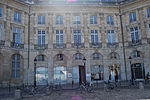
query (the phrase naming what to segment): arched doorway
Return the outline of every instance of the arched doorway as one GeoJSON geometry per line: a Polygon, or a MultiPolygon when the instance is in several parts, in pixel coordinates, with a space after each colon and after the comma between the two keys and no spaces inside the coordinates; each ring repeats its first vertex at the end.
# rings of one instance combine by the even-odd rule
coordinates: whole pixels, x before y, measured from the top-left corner
{"type": "Polygon", "coordinates": [[[119,65],[115,64],[114,64],[110,66],[109,67],[109,80],[114,81],[118,81],[120,78],[120,69],[119,65]]]}
{"type": "Polygon", "coordinates": [[[37,68],[36,69],[36,85],[47,85],[48,83],[48,68],[44,67],[39,67],[37,68]]]}
{"type": "Polygon", "coordinates": [[[134,80],[143,79],[145,78],[145,73],[144,64],[142,63],[135,63],[131,65],[132,76],[134,80]]]}
{"type": "Polygon", "coordinates": [[[35,81],[34,85],[47,85],[48,83],[48,72],[47,61],[47,57],[45,55],[41,54],[37,56],[36,56],[34,60],[34,83],[35,81]]]}
{"type": "Polygon", "coordinates": [[[65,84],[67,81],[67,71],[65,66],[57,66],[55,67],[54,68],[54,84],[65,84]]]}

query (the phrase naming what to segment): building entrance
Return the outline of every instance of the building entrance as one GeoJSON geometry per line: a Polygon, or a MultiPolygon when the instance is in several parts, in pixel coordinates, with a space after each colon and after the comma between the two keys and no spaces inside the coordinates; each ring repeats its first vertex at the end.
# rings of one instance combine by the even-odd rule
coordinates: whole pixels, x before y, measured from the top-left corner
{"type": "Polygon", "coordinates": [[[79,84],[86,83],[86,79],[85,66],[79,66],[79,84]]]}

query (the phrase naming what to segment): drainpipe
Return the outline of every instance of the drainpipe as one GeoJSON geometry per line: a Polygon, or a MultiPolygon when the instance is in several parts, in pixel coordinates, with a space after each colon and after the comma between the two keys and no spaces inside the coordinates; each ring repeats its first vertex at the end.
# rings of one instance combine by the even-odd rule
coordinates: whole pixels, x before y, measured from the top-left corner
{"type": "Polygon", "coordinates": [[[32,6],[29,5],[28,19],[28,60],[27,73],[27,85],[29,85],[29,73],[30,59],[30,16],[31,18],[30,11],[30,7],[32,6]]]}
{"type": "Polygon", "coordinates": [[[122,17],[120,5],[121,1],[119,4],[119,14],[120,22],[121,32],[122,38],[123,52],[124,64],[125,68],[125,72],[126,82],[128,80],[127,76],[127,72],[126,59],[126,55],[125,48],[124,37],[123,28],[122,17]]]}

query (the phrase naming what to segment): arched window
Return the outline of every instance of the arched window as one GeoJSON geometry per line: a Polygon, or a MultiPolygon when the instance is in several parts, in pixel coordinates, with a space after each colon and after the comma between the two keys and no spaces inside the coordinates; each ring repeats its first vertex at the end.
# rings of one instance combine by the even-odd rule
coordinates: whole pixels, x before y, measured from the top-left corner
{"type": "Polygon", "coordinates": [[[112,52],[111,54],[110,52],[110,59],[118,59],[119,57],[119,56],[116,52],[112,52]]]}
{"type": "Polygon", "coordinates": [[[83,59],[83,55],[81,53],[77,53],[74,55],[74,59],[77,60],[82,60],[83,59]]]}
{"type": "Polygon", "coordinates": [[[14,54],[12,57],[12,76],[13,78],[17,78],[20,77],[20,66],[21,56],[18,54],[14,54]]]}
{"type": "Polygon", "coordinates": [[[62,61],[64,59],[64,55],[62,54],[57,54],[57,59],[56,57],[57,61],[62,61]]]}
{"type": "Polygon", "coordinates": [[[101,57],[100,53],[93,53],[92,58],[94,59],[92,60],[97,60],[101,58],[101,57]]]}
{"type": "Polygon", "coordinates": [[[133,51],[131,55],[132,55],[133,58],[141,57],[142,56],[140,51],[134,50],[136,51],[133,51]]]}
{"type": "Polygon", "coordinates": [[[45,56],[43,55],[38,55],[36,58],[37,61],[45,61],[45,56]]]}

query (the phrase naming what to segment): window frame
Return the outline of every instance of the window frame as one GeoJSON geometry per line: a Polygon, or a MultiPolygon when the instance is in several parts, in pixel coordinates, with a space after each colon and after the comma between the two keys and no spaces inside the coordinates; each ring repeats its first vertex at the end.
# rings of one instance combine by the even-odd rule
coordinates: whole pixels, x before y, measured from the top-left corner
{"type": "Polygon", "coordinates": [[[97,24],[97,16],[96,15],[92,15],[91,17],[90,15],[90,24],[97,24]]]}
{"type": "Polygon", "coordinates": [[[38,24],[45,24],[45,16],[41,15],[42,16],[38,16],[38,24]]]}
{"type": "Polygon", "coordinates": [[[107,30],[107,39],[108,43],[112,44],[117,42],[116,39],[116,35],[114,30],[107,30]]]}
{"type": "Polygon", "coordinates": [[[108,25],[114,25],[114,21],[113,16],[107,16],[106,20],[108,25]]]}
{"type": "Polygon", "coordinates": [[[12,56],[12,78],[19,78],[20,77],[20,73],[21,61],[21,56],[19,54],[15,54],[13,55],[12,56]]]}
{"type": "Polygon", "coordinates": [[[139,32],[138,27],[131,27],[130,30],[131,39],[132,43],[138,43],[139,41],[139,32]]]}
{"type": "Polygon", "coordinates": [[[147,18],[150,18],[150,7],[148,8],[147,9],[147,18]]]}
{"type": "Polygon", "coordinates": [[[38,30],[37,35],[37,44],[41,45],[45,44],[46,35],[45,37],[46,34],[46,31],[44,30],[38,30]]]}
{"type": "Polygon", "coordinates": [[[61,45],[64,44],[64,30],[60,29],[56,30],[56,43],[57,45],[61,45]]]}
{"type": "Polygon", "coordinates": [[[3,9],[4,8],[0,7],[0,18],[3,17],[3,9]]]}
{"type": "Polygon", "coordinates": [[[137,21],[137,17],[136,12],[131,12],[129,15],[129,22],[131,23],[137,21]]]}
{"type": "Polygon", "coordinates": [[[22,13],[18,11],[14,11],[14,21],[17,22],[21,22],[22,20],[22,13]]]}
{"type": "Polygon", "coordinates": [[[98,44],[99,43],[98,30],[91,30],[91,43],[94,44],[98,44]]]}
{"type": "Polygon", "coordinates": [[[56,17],[56,25],[62,25],[64,23],[63,20],[63,16],[59,15],[57,16],[56,17]]]}
{"type": "Polygon", "coordinates": [[[21,44],[22,43],[21,38],[22,33],[22,29],[17,27],[13,27],[13,42],[19,44],[21,44]]]}
{"type": "Polygon", "coordinates": [[[73,24],[81,24],[81,17],[79,16],[73,16],[73,24]]]}
{"type": "Polygon", "coordinates": [[[75,29],[74,31],[73,29],[73,34],[74,44],[81,44],[82,43],[81,30],[79,29],[75,29]]]}

